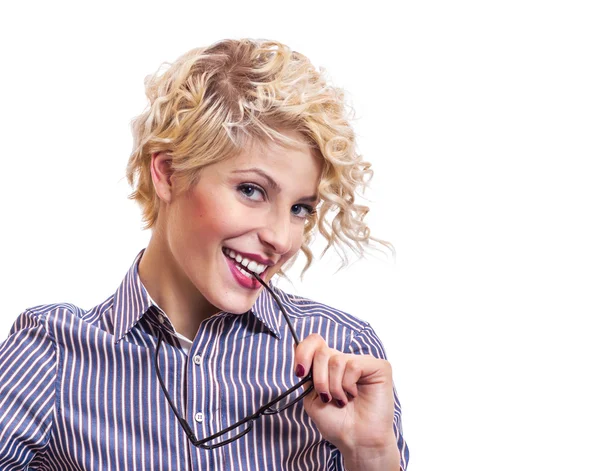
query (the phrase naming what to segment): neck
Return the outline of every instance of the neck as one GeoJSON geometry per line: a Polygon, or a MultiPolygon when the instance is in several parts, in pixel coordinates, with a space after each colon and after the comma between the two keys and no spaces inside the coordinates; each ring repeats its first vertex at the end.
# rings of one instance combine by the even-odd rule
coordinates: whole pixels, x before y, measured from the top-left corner
{"type": "Polygon", "coordinates": [[[219,311],[208,302],[190,281],[188,277],[181,270],[159,232],[153,232],[150,242],[143,255],[138,268],[140,279],[149,294],[152,298],[168,316],[176,331],[190,339],[194,339],[201,322],[219,311]]]}

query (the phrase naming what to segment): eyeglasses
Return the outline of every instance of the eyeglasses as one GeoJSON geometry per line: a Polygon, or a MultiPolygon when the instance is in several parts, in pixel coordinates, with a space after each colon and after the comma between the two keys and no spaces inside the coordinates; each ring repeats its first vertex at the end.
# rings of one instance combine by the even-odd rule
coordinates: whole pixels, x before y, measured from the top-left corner
{"type": "MultiPolygon", "coordinates": [[[[159,367],[158,354],[163,338],[162,333],[159,329],[157,345],[155,352],[155,366],[160,385],[169,404],[191,443],[195,446],[206,450],[210,450],[221,447],[241,438],[252,430],[255,421],[261,416],[277,414],[293,406],[310,393],[314,387],[312,383],[312,372],[310,371],[301,381],[260,408],[254,413],[226,428],[206,438],[198,439],[193,432],[192,428],[188,423],[179,413],[171,397],[166,389],[159,367]],[[311,382],[302,393],[295,395],[296,391],[311,382]]],[[[286,311],[278,298],[268,285],[257,275],[253,274],[274,299],[281,311],[291,332],[296,346],[300,342],[286,311]]]]}

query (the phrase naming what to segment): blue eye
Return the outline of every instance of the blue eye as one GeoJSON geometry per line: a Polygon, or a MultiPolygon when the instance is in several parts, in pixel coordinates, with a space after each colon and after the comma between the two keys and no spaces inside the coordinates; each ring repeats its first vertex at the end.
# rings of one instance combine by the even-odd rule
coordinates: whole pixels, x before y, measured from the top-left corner
{"type": "Polygon", "coordinates": [[[246,198],[252,201],[263,201],[265,198],[265,193],[261,188],[253,184],[246,183],[238,185],[237,190],[246,198]]]}
{"type": "Polygon", "coordinates": [[[292,206],[291,211],[295,216],[302,218],[307,218],[312,214],[314,213],[314,208],[308,205],[305,205],[297,204],[292,206]]]}

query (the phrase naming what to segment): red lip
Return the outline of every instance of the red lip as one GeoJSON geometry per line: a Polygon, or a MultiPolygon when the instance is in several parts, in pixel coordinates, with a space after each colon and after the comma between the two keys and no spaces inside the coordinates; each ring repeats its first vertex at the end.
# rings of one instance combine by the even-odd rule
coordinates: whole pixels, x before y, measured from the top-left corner
{"type": "Polygon", "coordinates": [[[245,258],[256,261],[256,262],[267,266],[271,266],[275,265],[275,262],[271,260],[267,259],[255,254],[240,252],[236,250],[232,249],[230,249],[244,258],[245,258]]]}
{"type": "MultiPolygon", "coordinates": [[[[237,262],[225,255],[226,261],[232,274],[234,278],[242,287],[253,290],[260,288],[260,284],[254,277],[250,278],[246,276],[239,271],[237,267],[237,262]]],[[[258,276],[262,276],[266,271],[258,276]]]]}

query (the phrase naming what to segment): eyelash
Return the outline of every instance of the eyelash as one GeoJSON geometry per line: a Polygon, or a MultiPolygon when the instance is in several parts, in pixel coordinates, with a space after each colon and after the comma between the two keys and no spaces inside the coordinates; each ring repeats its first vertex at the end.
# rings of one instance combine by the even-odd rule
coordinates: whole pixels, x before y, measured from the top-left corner
{"type": "MultiPolygon", "coordinates": [[[[244,197],[251,201],[257,202],[257,200],[252,199],[244,190],[251,189],[258,192],[262,195],[262,199],[266,201],[266,192],[259,186],[255,184],[249,183],[244,183],[237,186],[237,191],[244,197]]],[[[303,216],[299,216],[296,214],[292,213],[293,215],[302,219],[307,219],[315,213],[315,208],[309,205],[303,204],[296,204],[291,207],[299,207],[305,210],[306,214],[303,216]]]]}
{"type": "Polygon", "coordinates": [[[262,195],[263,199],[266,199],[266,194],[264,190],[259,186],[254,184],[246,183],[244,183],[237,186],[237,190],[246,198],[252,201],[257,201],[252,199],[249,195],[244,192],[245,189],[250,189],[254,190],[258,192],[262,195]]]}

